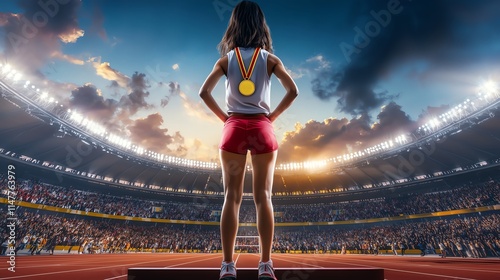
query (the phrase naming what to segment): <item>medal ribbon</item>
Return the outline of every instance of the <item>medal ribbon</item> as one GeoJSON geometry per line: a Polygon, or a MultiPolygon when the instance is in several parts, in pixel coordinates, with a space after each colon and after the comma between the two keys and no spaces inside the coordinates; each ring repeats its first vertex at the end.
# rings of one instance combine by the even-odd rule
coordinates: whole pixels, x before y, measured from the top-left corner
{"type": "Polygon", "coordinates": [[[260,51],[259,47],[256,48],[253,55],[247,72],[245,68],[244,62],[241,55],[239,48],[238,46],[236,49],[235,47],[235,52],[240,70],[244,79],[249,80],[252,75],[257,59],[257,57],[260,51]]]}

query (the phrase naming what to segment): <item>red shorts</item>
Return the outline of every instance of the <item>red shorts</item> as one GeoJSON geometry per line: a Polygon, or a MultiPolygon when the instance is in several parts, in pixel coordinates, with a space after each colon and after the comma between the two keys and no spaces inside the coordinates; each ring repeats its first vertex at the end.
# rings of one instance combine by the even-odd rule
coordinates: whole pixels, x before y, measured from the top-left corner
{"type": "Polygon", "coordinates": [[[275,136],[273,126],[270,120],[264,114],[254,115],[241,115],[231,115],[226,121],[222,133],[222,138],[219,147],[222,150],[233,153],[242,154],[246,154],[248,150],[253,154],[261,154],[273,152],[278,149],[278,143],[275,136]]]}

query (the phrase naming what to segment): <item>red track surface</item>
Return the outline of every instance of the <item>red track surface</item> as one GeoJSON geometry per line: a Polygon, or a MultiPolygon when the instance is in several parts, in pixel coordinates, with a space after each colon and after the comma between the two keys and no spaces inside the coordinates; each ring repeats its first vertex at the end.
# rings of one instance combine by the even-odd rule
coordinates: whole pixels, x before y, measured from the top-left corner
{"type": "MultiPolygon", "coordinates": [[[[16,264],[15,273],[8,270],[7,257],[1,257],[0,279],[28,279],[43,280],[47,279],[92,280],[127,280],[128,267],[179,267],[188,268],[192,267],[211,268],[218,268],[222,258],[221,254],[194,254],[131,253],[123,254],[69,255],[64,254],[31,256],[18,255],[15,260],[16,264]]],[[[273,254],[274,267],[289,268],[305,268],[299,271],[303,274],[307,274],[307,268],[323,267],[334,268],[372,267],[383,268],[385,272],[385,280],[441,280],[450,279],[465,280],[469,279],[482,280],[500,280],[500,259],[482,259],[440,258],[436,256],[403,256],[381,255],[377,256],[365,255],[296,254],[273,254]]],[[[258,254],[235,254],[236,267],[243,268],[256,268],[259,258],[258,254]]],[[[190,279],[188,275],[185,279],[190,279]]]]}

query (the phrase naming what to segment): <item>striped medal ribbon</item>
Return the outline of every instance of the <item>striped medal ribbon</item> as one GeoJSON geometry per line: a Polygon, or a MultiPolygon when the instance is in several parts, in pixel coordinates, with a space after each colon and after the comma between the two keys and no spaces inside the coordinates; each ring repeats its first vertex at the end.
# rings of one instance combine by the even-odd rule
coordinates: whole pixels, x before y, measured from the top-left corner
{"type": "Polygon", "coordinates": [[[254,70],[257,59],[257,57],[260,51],[259,47],[256,48],[253,54],[248,70],[246,69],[240,52],[239,47],[237,47],[236,49],[235,47],[235,52],[240,70],[242,74],[243,79],[240,83],[239,86],[239,90],[242,95],[247,96],[251,96],[255,91],[255,87],[254,83],[250,79],[254,70]]]}

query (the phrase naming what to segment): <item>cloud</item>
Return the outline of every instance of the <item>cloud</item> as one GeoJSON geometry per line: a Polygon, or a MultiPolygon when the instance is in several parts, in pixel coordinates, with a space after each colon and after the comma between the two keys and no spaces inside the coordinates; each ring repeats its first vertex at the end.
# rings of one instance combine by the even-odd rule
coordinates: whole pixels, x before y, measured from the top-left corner
{"type": "Polygon", "coordinates": [[[146,99],[149,95],[149,91],[147,91],[149,85],[146,79],[146,75],[142,73],[135,72],[132,77],[128,85],[129,89],[129,93],[125,95],[120,98],[118,106],[120,107],[120,111],[118,115],[118,119],[123,123],[126,124],[130,123],[131,116],[135,115],[139,110],[152,108],[153,106],[146,101],[146,99]]]}
{"type": "Polygon", "coordinates": [[[315,56],[310,58],[305,61],[308,63],[317,63],[318,65],[315,70],[319,70],[326,69],[330,68],[330,63],[329,61],[325,59],[323,55],[317,55],[315,56]]]}
{"type": "Polygon", "coordinates": [[[60,82],[46,79],[40,84],[43,89],[49,92],[51,96],[58,100],[65,106],[69,106],[69,103],[70,97],[68,97],[68,93],[70,93],[74,90],[80,87],[80,85],[68,82],[60,82]]]}
{"type": "Polygon", "coordinates": [[[322,100],[334,99],[340,111],[353,115],[368,113],[386,103],[394,100],[395,96],[383,90],[376,90],[379,82],[386,78],[402,64],[417,61],[425,61],[428,65],[427,71],[431,72],[440,68],[466,67],[491,56],[491,52],[496,48],[497,34],[489,27],[500,23],[500,19],[496,16],[500,10],[500,2],[491,0],[474,3],[464,0],[453,1],[453,5],[442,1],[397,1],[401,4],[392,14],[387,11],[387,0],[366,1],[365,5],[351,4],[356,13],[351,18],[352,34],[338,46],[346,58],[347,64],[320,72],[312,81],[312,88],[314,95],[322,100]]]}
{"type": "MultiPolygon", "coordinates": [[[[126,89],[128,93],[118,99],[104,98],[100,89],[89,83],[73,89],[67,106],[83,114],[88,118],[98,122],[105,127],[108,131],[129,139],[133,143],[149,150],[164,154],[178,157],[201,158],[209,158],[214,161],[213,151],[217,147],[209,147],[202,141],[198,139],[191,139],[187,141],[181,131],[171,132],[164,125],[164,119],[160,113],[150,114],[146,117],[134,119],[135,114],[142,110],[149,109],[155,106],[147,102],[150,86],[144,73],[135,72],[131,77],[126,89]],[[191,145],[197,146],[191,149],[191,145]]],[[[187,104],[193,103],[185,93],[181,91],[180,86],[177,82],[172,82],[163,85],[168,87],[169,95],[180,97],[185,107],[194,108],[187,104]]],[[[111,86],[116,88],[118,85],[115,80],[111,86]]],[[[199,111],[207,111],[200,106],[199,111]]]]}
{"type": "Polygon", "coordinates": [[[108,62],[101,62],[101,58],[99,57],[93,57],[88,60],[92,65],[96,71],[96,74],[101,77],[107,80],[115,82],[121,87],[126,89],[131,80],[129,77],[115,69],[111,67],[110,63],[108,62]]]}
{"type": "MultiPolygon", "coordinates": [[[[76,110],[84,115],[91,120],[98,121],[101,125],[105,126],[107,130],[123,137],[127,137],[134,143],[146,149],[173,156],[184,157],[188,154],[188,149],[184,137],[179,131],[169,134],[169,130],[163,127],[164,120],[162,116],[158,113],[151,114],[144,118],[133,119],[134,115],[141,110],[153,107],[153,105],[148,103],[146,99],[149,95],[148,89],[149,85],[144,73],[134,72],[127,87],[128,93],[124,95],[118,100],[104,98],[100,89],[89,83],[71,90],[71,96],[68,102],[69,107],[76,110]]],[[[172,83],[172,90],[175,91],[175,83],[172,83]]]]}
{"type": "Polygon", "coordinates": [[[305,73],[304,69],[300,68],[296,70],[288,69],[290,68],[285,67],[289,75],[294,79],[298,79],[302,78],[305,74],[305,73]]]}
{"type": "Polygon", "coordinates": [[[212,112],[207,109],[205,104],[200,101],[195,101],[189,98],[185,93],[181,91],[179,95],[182,101],[183,106],[188,115],[196,118],[202,120],[206,120],[214,122],[220,122],[220,118],[219,120],[212,112]]]}
{"type": "Polygon", "coordinates": [[[186,158],[201,160],[211,162],[218,162],[220,161],[218,157],[217,152],[213,152],[218,150],[218,144],[207,144],[207,142],[197,138],[190,140],[186,140],[186,144],[189,148],[186,155],[186,158]]]}
{"type": "Polygon", "coordinates": [[[152,108],[154,106],[147,102],[149,84],[146,79],[146,74],[135,72],[132,76],[130,82],[127,87],[128,93],[124,95],[118,100],[114,99],[104,98],[100,89],[89,83],[72,90],[68,105],[71,108],[84,113],[87,118],[98,122],[112,132],[123,137],[128,137],[132,142],[145,148],[156,152],[181,157],[187,155],[187,150],[183,136],[179,131],[169,135],[167,128],[163,128],[163,118],[159,113],[151,114],[144,118],[134,119],[135,114],[141,110],[152,108]]]}
{"type": "Polygon", "coordinates": [[[428,117],[432,117],[433,118],[442,114],[449,111],[451,108],[451,106],[449,105],[444,105],[437,107],[433,106],[429,106],[424,110],[422,112],[419,116],[419,119],[423,119],[428,117]]]}
{"type": "Polygon", "coordinates": [[[102,125],[110,124],[113,118],[113,116],[118,107],[118,101],[110,99],[105,99],[102,95],[101,91],[92,84],[88,83],[71,91],[71,96],[69,102],[70,108],[74,109],[80,112],[84,112],[85,115],[91,119],[96,120],[103,121],[102,125]]]}
{"type": "Polygon", "coordinates": [[[130,140],[142,147],[156,152],[180,157],[184,157],[187,153],[187,149],[184,138],[178,131],[173,134],[168,134],[168,129],[160,127],[163,125],[163,117],[158,113],[149,115],[145,118],[142,118],[135,120],[127,127],[130,133],[130,140]]]}
{"type": "Polygon", "coordinates": [[[67,61],[68,62],[77,65],[84,65],[85,63],[86,62],[80,59],[63,53],[59,51],[54,51],[51,56],[52,57],[67,61]]]}
{"type": "Polygon", "coordinates": [[[369,74],[365,75],[361,75],[365,69],[354,66],[349,66],[344,69],[326,69],[317,74],[315,78],[311,81],[313,94],[320,99],[326,101],[332,99],[336,99],[338,109],[342,112],[354,115],[365,114],[369,114],[371,110],[381,106],[386,102],[395,98],[384,91],[376,91],[374,88],[378,81],[374,75],[369,74]]]}
{"type": "MultiPolygon", "coordinates": [[[[128,131],[124,128],[134,122],[133,117],[141,110],[149,109],[155,106],[147,102],[149,85],[146,79],[146,74],[135,72],[130,79],[130,81],[126,86],[127,93],[121,96],[118,100],[112,99],[105,99],[102,95],[101,90],[89,83],[72,90],[70,98],[68,102],[70,107],[82,110],[91,119],[99,121],[104,125],[123,135],[128,135],[128,131]]],[[[118,85],[113,82],[110,87],[115,87],[118,85]]]]}
{"type": "Polygon", "coordinates": [[[201,120],[207,120],[215,122],[220,122],[220,120],[210,111],[205,107],[207,106],[197,99],[197,101],[192,100],[186,93],[182,91],[179,83],[175,82],[169,82],[168,84],[160,83],[160,86],[164,86],[168,87],[168,94],[161,99],[161,107],[165,107],[170,103],[171,98],[176,97],[180,98],[183,106],[188,115],[197,118],[201,120]]]}
{"type": "Polygon", "coordinates": [[[387,105],[382,107],[377,117],[377,122],[371,123],[369,116],[365,114],[352,119],[344,118],[339,119],[333,118],[329,118],[322,121],[311,120],[304,124],[297,123],[293,131],[286,132],[283,139],[280,144],[280,161],[290,162],[293,161],[316,160],[338,156],[344,154],[362,150],[366,148],[413,130],[416,128],[416,122],[410,119],[408,115],[402,111],[400,106],[393,101],[387,105]]]}
{"type": "Polygon", "coordinates": [[[380,139],[387,138],[383,140],[396,137],[404,133],[407,133],[413,131],[417,128],[417,122],[412,120],[409,115],[402,111],[401,106],[394,102],[391,102],[386,105],[382,107],[377,117],[378,121],[374,123],[371,127],[370,139],[366,139],[365,143],[371,146],[382,140],[380,139]]]}
{"type": "Polygon", "coordinates": [[[15,14],[0,13],[0,27],[2,27],[8,25],[9,21],[10,16],[11,17],[15,17],[17,15],[15,14]]]}
{"type": "Polygon", "coordinates": [[[367,122],[362,120],[342,118],[342,119],[329,118],[322,121],[311,120],[304,124],[296,123],[294,131],[286,132],[284,137],[280,145],[280,160],[285,162],[321,159],[332,157],[338,153],[346,151],[346,143],[355,145],[359,138],[369,130],[369,126],[367,122]],[[354,140],[350,141],[346,139],[354,140]]]}
{"type": "Polygon", "coordinates": [[[77,19],[77,15],[81,5],[81,0],[57,1],[41,1],[21,0],[17,2],[24,12],[18,14],[8,13],[0,13],[0,25],[3,29],[4,39],[4,56],[9,58],[9,63],[15,64],[16,68],[27,74],[40,74],[39,69],[45,65],[47,61],[54,57],[67,60],[73,63],[76,61],[63,54],[61,50],[62,44],[71,43],[75,42],[84,35],[84,31],[80,28],[77,19]],[[60,54],[55,57],[54,54],[60,54]]]}
{"type": "Polygon", "coordinates": [[[74,43],[78,40],[77,39],[84,36],[84,31],[80,29],[74,28],[72,30],[66,33],[60,34],[59,37],[63,43],[74,43]]]}
{"type": "Polygon", "coordinates": [[[298,67],[291,68],[285,67],[287,71],[293,79],[299,79],[307,75],[312,75],[318,71],[322,71],[331,67],[331,62],[327,60],[324,56],[319,54],[319,55],[314,56],[307,59],[298,67]]]}

